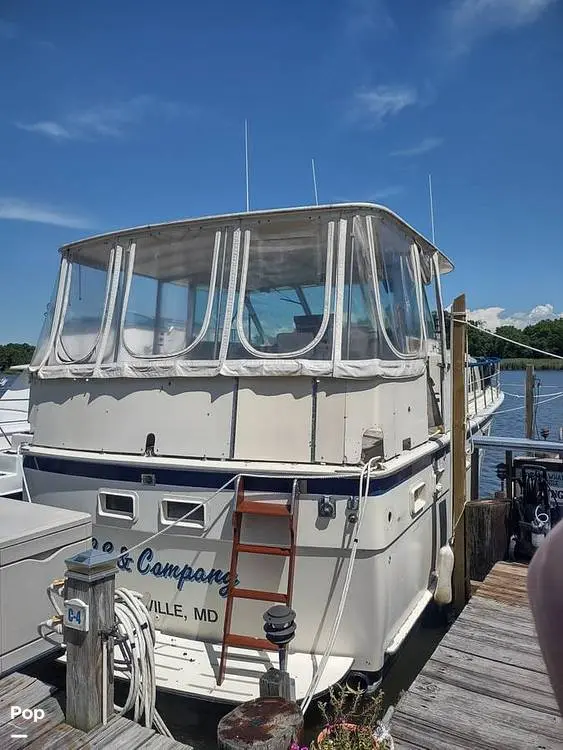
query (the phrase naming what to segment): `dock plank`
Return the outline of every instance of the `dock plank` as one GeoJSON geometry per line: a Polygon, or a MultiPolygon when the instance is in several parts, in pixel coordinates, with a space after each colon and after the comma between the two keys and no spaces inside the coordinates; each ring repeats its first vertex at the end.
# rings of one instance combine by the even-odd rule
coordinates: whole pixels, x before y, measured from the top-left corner
{"type": "Polygon", "coordinates": [[[444,638],[444,646],[469,654],[477,656],[482,656],[494,662],[506,663],[543,674],[547,674],[547,672],[543,658],[540,652],[534,652],[515,647],[509,642],[503,643],[499,640],[480,640],[478,633],[469,632],[465,630],[447,634],[447,642],[444,638]]]}
{"type": "Polygon", "coordinates": [[[550,713],[559,717],[558,707],[553,694],[548,676],[511,665],[507,665],[444,648],[433,658],[428,663],[425,668],[425,674],[428,678],[461,688],[498,698],[519,705],[550,713]]]}
{"type": "Polygon", "coordinates": [[[25,750],[86,750],[89,748],[88,739],[88,735],[80,730],[76,729],[65,723],[60,723],[49,731],[46,735],[42,735],[29,744],[25,746],[25,750]]]}
{"type": "Polygon", "coordinates": [[[39,738],[42,738],[55,729],[64,719],[64,714],[56,698],[51,696],[33,706],[41,709],[45,712],[43,720],[34,723],[33,720],[25,720],[20,717],[7,722],[3,729],[4,737],[2,743],[2,750],[19,750],[27,744],[30,744],[39,738]],[[11,734],[26,734],[26,740],[12,737],[11,734]]]}
{"type": "Polygon", "coordinates": [[[154,730],[143,727],[123,717],[117,717],[108,722],[107,726],[102,726],[88,733],[89,748],[92,750],[135,750],[141,747],[155,734],[154,730]]]}
{"type": "Polygon", "coordinates": [[[64,713],[58,698],[64,703],[57,688],[34,677],[18,673],[13,674],[0,679],[0,727],[2,734],[1,750],[66,750],[139,750],[144,747],[153,750],[192,750],[192,748],[173,739],[159,735],[151,728],[141,726],[128,719],[116,715],[110,718],[107,724],[87,733],[80,731],[65,723],[64,713]],[[10,707],[15,704],[25,708],[42,708],[46,716],[40,721],[26,720],[19,716],[12,720],[10,714],[10,707]],[[11,737],[12,734],[25,735],[25,737],[11,737]]]}
{"type": "Polygon", "coordinates": [[[157,734],[148,740],[143,746],[143,750],[192,750],[192,748],[173,739],[157,734]]]}
{"type": "Polygon", "coordinates": [[[526,586],[526,566],[500,562],[495,566],[449,631],[397,707],[391,723],[391,729],[398,750],[554,750],[563,748],[563,725],[537,640],[532,616],[528,606],[526,586]]]}
{"type": "MultiPolygon", "coordinates": [[[[0,707],[0,727],[9,723],[11,719],[11,705],[18,705],[24,708],[34,708],[43,701],[53,695],[56,691],[53,686],[35,680],[30,684],[26,685],[22,690],[5,694],[0,707]]],[[[26,722],[20,717],[16,717],[15,721],[26,722]]]]}
{"type": "Polygon", "coordinates": [[[18,673],[13,673],[3,678],[0,682],[0,706],[5,701],[11,700],[11,696],[33,683],[34,679],[30,676],[18,673]]]}
{"type": "Polygon", "coordinates": [[[426,677],[416,680],[408,692],[400,713],[406,713],[412,719],[416,718],[426,726],[433,726],[449,735],[451,747],[457,748],[460,742],[473,743],[473,747],[501,750],[529,750],[535,747],[560,748],[563,737],[560,717],[466,689],[461,689],[440,681],[431,680],[426,677]]]}

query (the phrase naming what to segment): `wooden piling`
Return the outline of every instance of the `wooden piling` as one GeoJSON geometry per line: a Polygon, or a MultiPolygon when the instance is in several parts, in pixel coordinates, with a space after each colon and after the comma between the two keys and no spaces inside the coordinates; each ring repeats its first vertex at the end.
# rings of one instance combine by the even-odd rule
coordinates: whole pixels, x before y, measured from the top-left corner
{"type": "Polygon", "coordinates": [[[495,564],[505,559],[508,549],[509,538],[508,525],[510,506],[510,500],[498,498],[470,501],[466,507],[466,534],[467,552],[470,580],[475,581],[483,581],[495,564]]]}
{"type": "Polygon", "coordinates": [[[258,699],[241,704],[220,720],[217,732],[217,743],[219,750],[288,750],[293,741],[300,741],[303,733],[304,721],[302,713],[297,704],[280,698],[271,697],[258,699]]]}
{"type": "Polygon", "coordinates": [[[525,394],[526,438],[530,439],[534,439],[534,384],[535,380],[534,375],[534,369],[533,365],[526,365],[526,383],[525,394]]]}
{"type": "Polygon", "coordinates": [[[116,560],[104,552],[92,549],[65,560],[67,566],[65,595],[64,638],[67,648],[66,697],[66,719],[68,724],[87,733],[104,722],[113,714],[114,701],[113,678],[113,640],[115,575],[117,571],[116,560]],[[79,605],[70,605],[69,600],[78,600],[88,607],[88,630],[78,630],[77,613],[83,623],[84,611],[79,605]]]}
{"type": "Polygon", "coordinates": [[[454,540],[453,547],[454,556],[453,587],[453,604],[456,611],[461,611],[466,604],[470,591],[470,584],[466,562],[465,528],[464,515],[466,496],[466,404],[465,381],[466,355],[466,306],[465,295],[463,294],[455,299],[452,306],[451,345],[452,375],[451,388],[452,397],[451,418],[451,478],[452,508],[454,540]]]}
{"type": "Polygon", "coordinates": [[[475,500],[479,498],[480,484],[480,464],[481,455],[480,448],[476,447],[472,451],[471,466],[471,500],[475,500]]]}

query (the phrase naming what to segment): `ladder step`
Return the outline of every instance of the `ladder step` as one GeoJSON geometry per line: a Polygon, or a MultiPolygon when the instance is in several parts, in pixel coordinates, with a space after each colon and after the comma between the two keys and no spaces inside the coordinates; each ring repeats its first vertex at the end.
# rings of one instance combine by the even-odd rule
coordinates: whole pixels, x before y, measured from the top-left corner
{"type": "Polygon", "coordinates": [[[272,503],[261,501],[244,500],[239,502],[236,508],[236,512],[255,515],[259,515],[279,517],[291,517],[291,513],[289,508],[286,504],[276,503],[272,503]]]}
{"type": "Polygon", "coordinates": [[[287,594],[283,594],[265,591],[247,589],[235,588],[233,592],[233,597],[237,598],[257,600],[258,601],[265,601],[281,603],[287,603],[287,594]]]}
{"type": "Polygon", "coordinates": [[[259,554],[290,557],[291,552],[291,547],[286,547],[272,546],[253,544],[238,544],[238,551],[241,552],[259,554]]]}
{"type": "Polygon", "coordinates": [[[233,634],[228,634],[225,639],[225,643],[229,646],[243,648],[255,649],[273,651],[278,651],[277,647],[265,639],[249,636],[233,634]]]}

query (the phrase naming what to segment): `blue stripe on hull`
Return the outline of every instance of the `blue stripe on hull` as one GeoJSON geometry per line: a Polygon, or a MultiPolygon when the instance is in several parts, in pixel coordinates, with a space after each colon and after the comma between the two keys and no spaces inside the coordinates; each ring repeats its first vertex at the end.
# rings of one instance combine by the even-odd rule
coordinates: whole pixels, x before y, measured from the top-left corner
{"type": "MultiPolygon", "coordinates": [[[[134,483],[141,484],[141,474],[153,473],[156,485],[217,489],[235,476],[237,472],[187,470],[182,468],[171,468],[151,467],[144,463],[142,467],[115,463],[77,460],[44,456],[24,456],[24,469],[72,476],[134,483]]],[[[393,474],[386,477],[371,479],[369,495],[382,494],[403,483],[429,466],[434,459],[444,456],[450,449],[442,448],[412,463],[393,474]]],[[[307,478],[307,493],[314,494],[358,495],[358,478],[336,476],[325,479],[307,478]]],[[[291,493],[292,487],[292,479],[273,476],[268,478],[245,476],[245,488],[252,491],[291,493]]]]}

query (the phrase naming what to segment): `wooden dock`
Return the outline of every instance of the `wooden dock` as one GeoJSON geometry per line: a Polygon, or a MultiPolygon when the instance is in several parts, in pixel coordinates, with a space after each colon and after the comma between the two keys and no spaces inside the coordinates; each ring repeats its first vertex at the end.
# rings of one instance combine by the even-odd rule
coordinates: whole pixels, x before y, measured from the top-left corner
{"type": "Polygon", "coordinates": [[[25,674],[15,673],[0,680],[0,749],[5,750],[105,750],[135,750],[139,748],[146,750],[191,750],[188,746],[156,733],[151,729],[139,725],[125,718],[113,716],[107,724],[87,733],[78,730],[65,723],[64,711],[60,704],[64,702],[64,694],[55,687],[25,674]],[[25,719],[21,716],[12,719],[11,706],[18,706],[24,709],[42,709],[45,718],[25,719]]]}
{"type": "Polygon", "coordinates": [[[472,598],[396,708],[391,724],[396,750],[554,750],[563,748],[563,726],[538,643],[527,597],[526,584],[527,566],[498,562],[472,598]]]}

